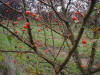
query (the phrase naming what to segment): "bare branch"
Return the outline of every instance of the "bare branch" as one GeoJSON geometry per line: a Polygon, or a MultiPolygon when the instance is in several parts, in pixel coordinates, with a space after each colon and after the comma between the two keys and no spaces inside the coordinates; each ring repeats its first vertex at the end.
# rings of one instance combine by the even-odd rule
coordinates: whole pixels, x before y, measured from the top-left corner
{"type": "MultiPolygon", "coordinates": [[[[0,23],[0,27],[2,27],[12,34],[14,36],[19,40],[25,44],[29,47],[34,50],[34,48],[32,47],[33,46],[27,43],[23,40],[17,35],[10,30],[5,26],[1,24],[0,23]]],[[[45,55],[38,51],[37,53],[35,50],[35,52],[38,56],[42,58],[46,61],[53,66],[54,66],[54,62],[50,60],[49,61],[49,57],[48,59],[45,55]]]]}
{"type": "Polygon", "coordinates": [[[97,0],[91,0],[91,5],[89,10],[87,14],[84,18],[82,25],[82,27],[80,29],[78,36],[72,49],[69,53],[65,60],[59,67],[59,70],[58,68],[56,72],[58,75],[59,71],[60,73],[61,71],[68,62],[70,59],[72,55],[76,50],[80,40],[84,31],[84,27],[86,24],[86,22],[92,11],[95,5],[96,1],[97,0]]]}
{"type": "Polygon", "coordinates": [[[21,14],[23,13],[18,10],[7,5],[7,4],[0,0],[1,4],[2,3],[9,8],[20,14],[21,14]]]}
{"type": "Polygon", "coordinates": [[[27,53],[35,53],[31,51],[21,51],[9,50],[1,50],[0,48],[0,52],[5,53],[17,53],[17,52],[21,53],[21,52],[26,54],[27,53]]]}

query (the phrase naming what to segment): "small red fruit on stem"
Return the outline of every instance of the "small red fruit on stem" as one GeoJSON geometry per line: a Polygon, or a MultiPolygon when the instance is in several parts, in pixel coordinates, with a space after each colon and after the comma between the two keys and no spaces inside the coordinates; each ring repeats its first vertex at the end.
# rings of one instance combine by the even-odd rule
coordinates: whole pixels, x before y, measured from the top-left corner
{"type": "Polygon", "coordinates": [[[17,56],[19,56],[19,52],[17,52],[17,56]]]}
{"type": "Polygon", "coordinates": [[[77,19],[74,15],[72,18],[72,21],[78,20],[77,19]]]}
{"type": "Polygon", "coordinates": [[[40,28],[39,30],[38,28],[38,32],[41,32],[40,28]]]}
{"type": "Polygon", "coordinates": [[[15,34],[19,33],[17,32],[19,31],[15,31],[15,34]]]}
{"type": "Polygon", "coordinates": [[[29,15],[30,13],[30,11],[26,11],[26,15],[29,15]]]}
{"type": "Polygon", "coordinates": [[[10,2],[9,1],[6,3],[8,7],[9,5],[10,7],[10,2]]]}
{"type": "Polygon", "coordinates": [[[26,29],[29,27],[25,25],[26,26],[21,26],[26,29]]]}
{"type": "Polygon", "coordinates": [[[39,43],[36,44],[39,46],[41,46],[41,44],[39,43]]]}
{"type": "Polygon", "coordinates": [[[23,46],[20,46],[20,48],[23,48],[23,46]]]}
{"type": "Polygon", "coordinates": [[[23,55],[23,52],[21,52],[21,55],[23,55]]]}
{"type": "Polygon", "coordinates": [[[32,47],[35,47],[33,44],[32,47]]]}
{"type": "Polygon", "coordinates": [[[87,43],[86,38],[83,38],[82,40],[82,44],[86,44],[87,43]]]}
{"type": "Polygon", "coordinates": [[[36,14],[34,13],[31,15],[34,17],[36,17],[36,14]]]}
{"type": "Polygon", "coordinates": [[[4,11],[7,13],[10,11],[6,10],[4,11]]]}
{"type": "Polygon", "coordinates": [[[26,31],[26,29],[21,30],[24,31],[26,31]]]}
{"type": "Polygon", "coordinates": [[[31,23],[28,22],[26,22],[25,25],[27,26],[31,23]]]}
{"type": "Polygon", "coordinates": [[[37,22],[39,19],[38,17],[35,18],[37,22]]]}
{"type": "Polygon", "coordinates": [[[78,15],[80,13],[77,11],[76,10],[75,15],[78,15]]]}
{"type": "Polygon", "coordinates": [[[19,23],[15,21],[13,24],[17,25],[19,23]]]}
{"type": "Polygon", "coordinates": [[[17,20],[20,21],[21,21],[21,17],[18,17],[17,20]]]}
{"type": "Polygon", "coordinates": [[[47,49],[46,48],[45,53],[48,53],[50,51],[47,49]]]}
{"type": "Polygon", "coordinates": [[[84,68],[84,65],[81,65],[81,68],[84,68]]]}

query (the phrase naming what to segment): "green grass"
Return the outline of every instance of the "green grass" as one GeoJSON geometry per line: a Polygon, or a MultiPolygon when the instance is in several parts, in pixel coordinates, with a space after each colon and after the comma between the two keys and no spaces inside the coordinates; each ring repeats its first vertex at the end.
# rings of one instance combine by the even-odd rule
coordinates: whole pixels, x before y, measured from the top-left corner
{"type": "MultiPolygon", "coordinates": [[[[17,56],[16,53],[9,53],[9,56],[13,56],[17,61],[17,64],[20,66],[24,66],[24,68],[26,68],[30,69],[30,70],[35,72],[36,70],[37,61],[39,64],[38,69],[39,67],[39,71],[43,72],[41,73],[46,73],[43,75],[47,75],[51,73],[53,74],[53,70],[51,66],[42,59],[40,57],[40,61],[38,61],[38,56],[35,54],[23,54],[23,56],[17,56]],[[29,59],[27,58],[29,55],[29,59]],[[38,62],[43,62],[41,63],[38,62]]],[[[0,34],[0,49],[7,50],[20,50],[18,51],[22,50],[20,51],[25,50],[32,50],[24,44],[17,40],[17,39],[5,30],[8,34],[9,35],[0,34]],[[21,49],[18,47],[23,46],[23,48],[21,49]],[[16,42],[20,42],[21,43],[18,43],[16,42]]],[[[45,39],[44,32],[42,28],[40,27],[35,26],[37,25],[37,23],[33,21],[30,21],[32,26],[32,33],[34,40],[34,41],[39,40],[40,40],[40,41],[43,45],[44,47],[45,39]],[[41,29],[41,32],[39,32],[36,30],[41,29]]],[[[83,46],[81,42],[81,40],[78,47],[79,48],[77,48],[79,52],[82,57],[89,57],[90,53],[91,53],[91,49],[92,43],[90,39],[87,39],[87,43],[86,47],[83,46]]],[[[55,49],[56,47],[58,48],[62,45],[63,41],[63,37],[59,35],[54,32],[53,31],[54,38],[55,36],[54,43],[55,49]]],[[[46,36],[48,40],[47,39],[47,44],[49,47],[53,47],[53,43],[51,35],[51,30],[47,29],[45,29],[46,33],[46,36]]],[[[75,65],[73,61],[70,61],[70,66],[67,66],[69,70],[70,70],[74,73],[78,73],[80,71],[77,68],[76,63],[75,65]]],[[[21,21],[19,25],[14,27],[18,29],[15,29],[19,31],[19,35],[22,35],[22,31],[21,30],[20,28],[25,24],[24,21],[21,21]]],[[[96,53],[95,60],[100,60],[100,50],[97,50],[96,53]]],[[[62,63],[64,61],[65,57],[60,56],[57,58],[57,62],[62,63]]],[[[26,31],[24,35],[23,33],[23,36],[26,38],[24,39],[28,39],[28,36],[26,31]]],[[[65,43],[65,49],[63,50],[68,51],[68,48],[65,43]]],[[[100,45],[100,39],[98,39],[98,48],[100,45]]],[[[52,59],[51,55],[47,54],[46,55],[51,59],[52,59]]],[[[3,30],[4,29],[0,28],[0,32],[3,32],[3,30]]],[[[89,34],[89,37],[92,37],[92,34],[89,34]]],[[[84,37],[86,37],[85,33],[83,36],[84,37]]],[[[18,74],[17,72],[17,75],[21,75],[23,74],[18,74]]],[[[45,50],[40,50],[44,53],[43,51],[45,50]]],[[[77,37],[77,32],[76,35],[77,37]]]]}

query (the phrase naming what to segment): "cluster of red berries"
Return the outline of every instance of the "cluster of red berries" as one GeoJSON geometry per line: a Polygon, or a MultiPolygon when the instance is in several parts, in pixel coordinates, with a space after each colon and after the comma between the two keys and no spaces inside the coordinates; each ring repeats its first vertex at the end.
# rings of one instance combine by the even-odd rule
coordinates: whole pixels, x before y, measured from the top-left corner
{"type": "Polygon", "coordinates": [[[17,56],[19,56],[20,53],[22,57],[23,53],[24,52],[18,53],[20,52],[17,52],[17,56]]]}
{"type": "MultiPolygon", "coordinates": [[[[16,22],[15,20],[13,23],[15,25],[19,24],[18,23],[17,21],[21,21],[21,17],[18,17],[16,22]]],[[[15,34],[18,34],[18,31],[15,31],[15,34]]]]}
{"type": "MultiPolygon", "coordinates": [[[[32,13],[32,15],[35,19],[37,22],[39,20],[39,16],[38,18],[37,15],[34,13],[32,13]]],[[[30,15],[31,14],[30,11],[26,11],[26,13],[25,11],[26,15],[30,15]]]]}
{"type": "MultiPolygon", "coordinates": [[[[18,57],[20,53],[21,55],[22,57],[23,53],[24,52],[18,53],[20,52],[17,52],[17,55],[18,57]]],[[[15,58],[13,62],[16,64],[17,62],[15,58]]]]}
{"type": "Polygon", "coordinates": [[[29,22],[26,22],[24,26],[21,27],[24,28],[22,31],[26,31],[26,30],[30,24],[29,22]]]}
{"type": "Polygon", "coordinates": [[[72,16],[72,21],[76,21],[77,20],[77,24],[81,22],[77,19],[76,14],[77,15],[81,14],[77,11],[75,12],[75,16],[72,16]]]}
{"type": "Polygon", "coordinates": [[[41,46],[40,41],[41,40],[34,41],[35,45],[32,45],[33,48],[36,44],[36,47],[40,46],[39,47],[41,46]]]}

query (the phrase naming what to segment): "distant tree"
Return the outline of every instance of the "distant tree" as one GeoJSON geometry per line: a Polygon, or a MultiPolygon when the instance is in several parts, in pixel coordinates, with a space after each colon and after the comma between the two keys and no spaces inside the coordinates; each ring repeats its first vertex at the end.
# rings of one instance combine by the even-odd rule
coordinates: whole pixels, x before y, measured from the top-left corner
{"type": "Polygon", "coordinates": [[[9,18],[9,19],[16,19],[20,14],[17,13],[16,10],[21,10],[21,5],[20,4],[21,3],[20,0],[5,0],[2,2],[2,1],[0,1],[0,13],[3,17],[6,18],[6,19],[9,18]],[[14,9],[14,10],[11,9],[14,9]],[[15,10],[15,11],[14,10],[15,10]]]}

